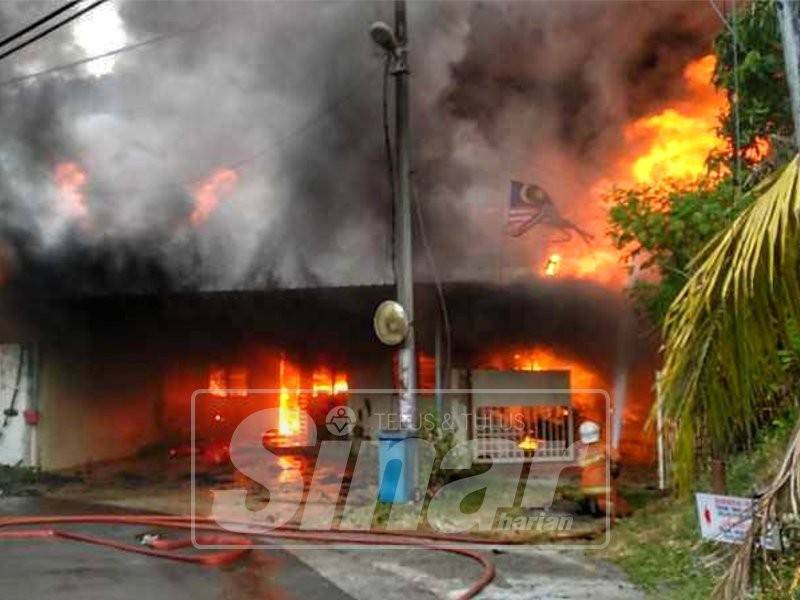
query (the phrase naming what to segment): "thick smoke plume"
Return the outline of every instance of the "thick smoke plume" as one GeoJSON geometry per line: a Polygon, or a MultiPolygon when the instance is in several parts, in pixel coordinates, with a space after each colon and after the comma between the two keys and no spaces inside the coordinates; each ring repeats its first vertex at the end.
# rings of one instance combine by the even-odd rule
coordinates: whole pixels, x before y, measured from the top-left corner
{"type": "MultiPolygon", "coordinates": [[[[82,67],[0,87],[0,200],[2,207],[0,266],[7,285],[54,292],[240,289],[383,283],[390,281],[390,206],[381,125],[382,56],[370,42],[366,28],[375,19],[392,20],[392,4],[359,2],[220,2],[117,0],[103,8],[117,13],[130,43],[178,31],[185,33],[117,57],[112,73],[97,77],[82,67]],[[203,223],[192,226],[193,190],[221,166],[237,171],[236,185],[203,223]],[[79,219],[63,205],[53,175],[58,163],[75,162],[87,173],[83,194],[89,218],[79,219]]],[[[527,240],[511,242],[503,234],[509,178],[533,181],[545,186],[568,217],[580,221],[588,188],[620,156],[623,124],[672,100],[685,63],[708,52],[717,23],[709,7],[695,3],[421,2],[410,4],[415,179],[436,256],[447,278],[492,281],[502,266],[528,262],[546,233],[532,233],[527,240]]],[[[0,64],[0,81],[85,57],[68,27],[0,64]]],[[[0,3],[2,34],[15,30],[47,11],[53,4],[27,1],[0,3]]]]}

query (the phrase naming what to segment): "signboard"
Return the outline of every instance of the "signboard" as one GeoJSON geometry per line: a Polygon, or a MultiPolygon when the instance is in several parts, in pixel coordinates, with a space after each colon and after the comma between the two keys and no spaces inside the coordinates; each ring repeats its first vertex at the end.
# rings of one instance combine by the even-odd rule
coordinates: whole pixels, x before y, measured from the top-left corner
{"type": "Polygon", "coordinates": [[[750,528],[753,505],[752,499],[729,496],[697,493],[696,500],[702,538],[725,543],[742,543],[745,539],[750,528]]]}
{"type": "MultiPolygon", "coordinates": [[[[745,541],[751,526],[753,510],[753,499],[720,495],[696,493],[696,502],[702,538],[724,543],[739,544],[745,541]]],[[[761,539],[761,544],[768,549],[779,549],[779,539],[775,531],[770,532],[768,527],[768,534],[761,539]]]]}

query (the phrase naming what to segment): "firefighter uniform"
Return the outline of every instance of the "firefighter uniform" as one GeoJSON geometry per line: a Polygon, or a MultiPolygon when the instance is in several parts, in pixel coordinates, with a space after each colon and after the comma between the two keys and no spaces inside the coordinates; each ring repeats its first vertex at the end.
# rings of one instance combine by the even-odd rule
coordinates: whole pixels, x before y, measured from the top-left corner
{"type": "Polygon", "coordinates": [[[629,515],[631,511],[629,504],[621,497],[617,491],[611,476],[608,461],[612,458],[607,456],[604,445],[600,442],[599,427],[593,423],[586,423],[581,426],[581,437],[583,444],[579,454],[579,465],[581,469],[580,485],[582,494],[588,499],[591,512],[598,512],[615,517],[623,517],[629,515]],[[611,506],[607,506],[610,498],[611,506]]]}

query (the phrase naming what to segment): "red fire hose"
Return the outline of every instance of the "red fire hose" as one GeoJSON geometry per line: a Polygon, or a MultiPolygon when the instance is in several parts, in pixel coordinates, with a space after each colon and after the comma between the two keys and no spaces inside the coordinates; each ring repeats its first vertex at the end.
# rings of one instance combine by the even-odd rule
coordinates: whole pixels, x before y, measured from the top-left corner
{"type": "MultiPolygon", "coordinates": [[[[219,566],[228,564],[241,558],[252,550],[254,545],[252,539],[242,535],[233,535],[210,519],[181,516],[126,515],[92,515],[71,516],[33,516],[0,518],[0,529],[16,528],[0,532],[0,540],[11,540],[41,538],[59,539],[87,543],[153,557],[208,566],[219,566]],[[176,551],[192,546],[192,541],[188,538],[177,540],[154,540],[145,545],[130,544],[111,539],[51,528],[31,528],[31,526],[48,526],[60,524],[89,524],[144,525],[154,527],[185,530],[193,528],[193,522],[195,529],[203,531],[202,535],[195,536],[195,541],[202,545],[218,545],[241,546],[231,550],[198,554],[184,554],[176,551]]],[[[330,543],[339,542],[368,545],[377,543],[401,546],[420,543],[427,549],[452,553],[465,556],[481,564],[483,571],[480,578],[460,596],[459,600],[467,600],[474,597],[493,580],[495,573],[494,565],[482,554],[466,549],[448,545],[443,542],[492,543],[484,540],[442,535],[400,535],[388,532],[354,533],[338,531],[303,530],[289,526],[280,528],[252,532],[255,537],[270,539],[290,539],[330,543]]]]}

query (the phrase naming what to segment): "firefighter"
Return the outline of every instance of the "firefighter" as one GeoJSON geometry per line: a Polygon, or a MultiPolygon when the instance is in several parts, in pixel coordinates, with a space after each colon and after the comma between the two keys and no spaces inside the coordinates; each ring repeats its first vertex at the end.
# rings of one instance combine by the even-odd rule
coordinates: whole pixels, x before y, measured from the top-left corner
{"type": "Polygon", "coordinates": [[[606,514],[616,518],[630,515],[630,508],[628,504],[619,494],[616,488],[615,480],[619,473],[619,469],[615,466],[611,469],[606,466],[609,459],[615,464],[619,462],[608,456],[601,442],[600,425],[591,421],[586,421],[579,427],[579,433],[582,444],[579,456],[579,464],[581,468],[581,491],[588,503],[589,511],[593,514],[606,514]],[[608,506],[609,497],[612,505],[608,506]]]}

